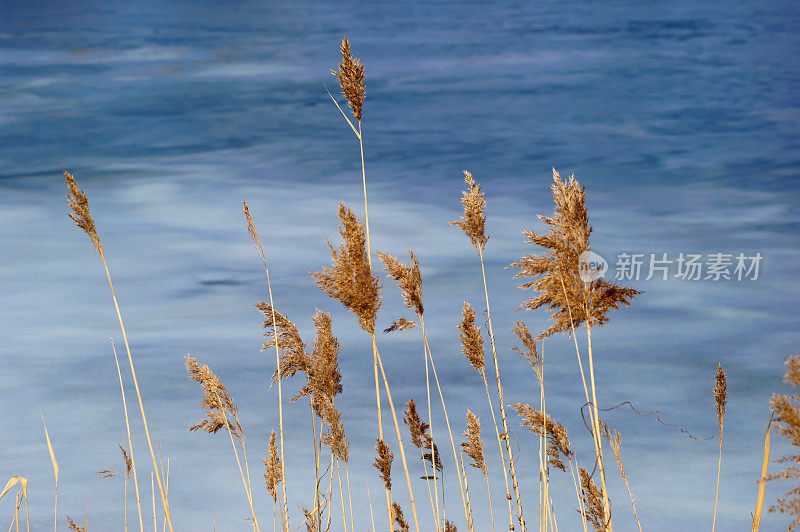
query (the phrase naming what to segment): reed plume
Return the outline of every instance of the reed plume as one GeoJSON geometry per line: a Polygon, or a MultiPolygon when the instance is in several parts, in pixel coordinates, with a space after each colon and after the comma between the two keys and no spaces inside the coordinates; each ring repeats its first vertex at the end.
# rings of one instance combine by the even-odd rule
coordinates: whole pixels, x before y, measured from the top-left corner
{"type": "Polygon", "coordinates": [[[635,500],[632,494],[624,467],[621,458],[621,437],[619,433],[605,425],[603,425],[602,431],[611,448],[616,460],[621,476],[625,483],[627,489],[639,530],[641,532],[642,529],[637,510],[635,504],[635,500]]]}
{"type": "Polygon", "coordinates": [[[484,375],[485,367],[485,353],[480,328],[475,326],[475,312],[472,306],[465,301],[462,312],[462,319],[457,328],[458,328],[462,346],[462,351],[472,366],[479,374],[484,375]]]}
{"type": "Polygon", "coordinates": [[[405,521],[404,516],[402,510],[400,506],[397,502],[393,502],[392,506],[394,515],[395,523],[400,529],[395,529],[395,532],[409,532],[409,524],[405,521]]]}
{"type": "Polygon", "coordinates": [[[377,439],[376,448],[377,455],[372,465],[378,470],[379,476],[384,483],[385,488],[387,491],[391,491],[392,482],[391,475],[391,470],[394,454],[390,452],[389,448],[382,439],[377,439]]]}
{"type": "Polygon", "coordinates": [[[74,212],[68,215],[87,235],[98,253],[104,267],[118,320],[121,330],[134,386],[137,396],[140,411],[156,479],[158,483],[160,496],[164,510],[167,524],[171,532],[173,532],[168,500],[156,460],[148,425],[129,344],[126,331],[119,307],[109,269],[97,229],[89,208],[88,198],[83,190],[79,188],[73,176],[63,169],[68,189],[67,197],[69,207],[74,212]]]}
{"type": "Polygon", "coordinates": [[[365,96],[365,86],[364,79],[365,75],[363,62],[352,56],[349,42],[347,38],[343,37],[340,48],[342,59],[339,63],[339,67],[338,71],[331,70],[331,73],[338,78],[340,86],[341,92],[347,100],[354,118],[361,123],[363,107],[365,96]]]}
{"type": "Polygon", "coordinates": [[[373,276],[367,257],[364,226],[344,204],[340,203],[338,208],[339,232],[343,240],[337,251],[328,240],[333,262],[331,267],[322,266],[322,271],[311,273],[319,287],[331,297],[338,300],[349,310],[355,314],[362,329],[371,334],[375,333],[375,320],[381,304],[379,275],[373,276]]]}
{"type": "Polygon", "coordinates": [[[200,384],[203,391],[202,407],[205,411],[205,418],[199,423],[189,427],[190,431],[202,430],[213,435],[223,428],[227,430],[251,511],[254,531],[260,530],[254,510],[252,492],[249,479],[249,470],[247,463],[244,433],[238,418],[238,410],[224,385],[219,378],[206,364],[199,365],[194,357],[187,355],[185,363],[190,379],[200,384]],[[242,468],[234,438],[238,441],[242,449],[245,468],[242,468]]]}
{"type": "MultiPolygon", "coordinates": [[[[524,532],[526,528],[512,450],[508,436],[509,432],[499,368],[491,315],[483,254],[489,237],[485,232],[485,198],[480,186],[474,180],[470,172],[464,170],[464,181],[467,186],[467,190],[463,192],[461,202],[464,208],[464,214],[460,219],[449,224],[459,226],[469,239],[479,258],[483,282],[489,334],[492,351],[492,359],[495,370],[496,384],[502,424],[504,433],[500,434],[495,418],[495,423],[498,442],[502,449],[501,442],[505,442],[505,451],[508,458],[508,464],[517,503],[517,520],[524,532]]],[[[503,460],[504,477],[506,484],[506,498],[509,502],[508,508],[509,516],[509,529],[514,530],[511,505],[511,497],[508,485],[508,476],[506,470],[506,459],[504,455],[503,460]]]]}
{"type": "Polygon", "coordinates": [[[420,417],[416,409],[415,401],[412,399],[407,402],[405,414],[403,421],[408,427],[412,440],[412,444],[419,448],[422,452],[421,458],[429,463],[431,466],[433,474],[431,477],[422,477],[425,479],[431,479],[436,480],[436,471],[443,471],[443,466],[438,449],[432,437],[428,432],[429,424],[423,421],[420,417]]]}
{"type": "Polygon", "coordinates": [[[604,532],[606,529],[606,520],[604,514],[604,499],[603,495],[586,470],[583,467],[579,468],[582,495],[581,496],[587,521],[591,524],[596,532],[604,532]]]}
{"type": "Polygon", "coordinates": [[[276,442],[276,434],[273,429],[268,442],[268,457],[263,458],[265,469],[264,476],[268,492],[273,499],[276,504],[278,496],[278,486],[282,480],[282,461],[278,454],[276,442]]]}
{"type": "Polygon", "coordinates": [[[483,473],[486,483],[491,525],[494,531],[493,507],[492,506],[491,492],[484,452],[484,446],[481,435],[480,419],[469,410],[466,411],[467,421],[467,431],[462,434],[467,440],[461,443],[462,450],[472,461],[469,465],[479,470],[483,473]]]}
{"type": "Polygon", "coordinates": [[[573,453],[567,431],[565,427],[545,413],[525,403],[515,403],[511,405],[522,419],[522,425],[527,427],[534,434],[547,438],[547,448],[548,464],[562,471],[568,471],[563,460],[571,460],[573,453]]]}
{"type": "Polygon", "coordinates": [[[68,529],[77,532],[87,532],[88,529],[86,527],[82,527],[76,523],[68,516],[67,515],[66,520],[68,525],[68,529]]]}
{"type": "Polygon", "coordinates": [[[463,192],[461,201],[464,208],[464,214],[458,221],[448,222],[452,225],[455,225],[462,229],[471,242],[476,251],[482,254],[489,237],[485,233],[485,227],[486,217],[484,212],[486,205],[484,195],[481,191],[481,185],[476,184],[471,173],[464,170],[464,181],[467,186],[467,190],[463,192]]]}
{"type": "Polygon", "coordinates": [[[580,274],[580,256],[590,250],[589,239],[592,228],[588,220],[588,212],[585,205],[585,188],[572,176],[567,180],[562,180],[559,173],[553,168],[553,183],[551,187],[555,204],[553,217],[538,216],[540,220],[550,227],[549,234],[539,234],[532,231],[522,231],[527,238],[526,243],[537,245],[548,250],[542,255],[535,254],[526,256],[510,265],[520,270],[514,277],[529,277],[537,280],[522,284],[518,288],[536,290],[539,294],[523,303],[519,309],[535,310],[543,307],[553,312],[549,319],[555,323],[537,336],[537,340],[562,332],[568,332],[585,321],[588,327],[605,324],[608,320],[607,313],[621,305],[630,306],[632,299],[641,292],[632,288],[622,287],[600,278],[585,283],[580,274]]]}
{"type": "Polygon", "coordinates": [[[717,415],[718,421],[719,452],[717,478],[716,485],[714,511],[712,525],[712,532],[714,531],[715,527],[721,467],[723,433],[725,412],[727,401],[727,392],[726,375],[720,364],[718,364],[717,372],[715,378],[714,394],[715,402],[715,410],[717,415]]]}
{"type": "MultiPolygon", "coordinates": [[[[800,394],[774,394],[770,401],[772,411],[776,419],[776,432],[786,438],[794,448],[800,448],[800,405],[800,394]]],[[[792,519],[788,529],[795,530],[800,527],[800,487],[795,487],[777,499],[777,504],[770,507],[768,511],[788,514],[792,519]]],[[[774,460],[774,462],[792,464],[784,470],[767,475],[767,481],[779,479],[797,481],[800,477],[800,470],[796,466],[800,461],[800,452],[794,451],[797,453],[774,460]]],[[[795,388],[800,387],[800,356],[795,355],[786,358],[786,371],[783,381],[795,388]]]]}
{"type": "Polygon", "coordinates": [[[457,527],[450,521],[445,519],[444,532],[457,532],[457,527]]]}
{"type": "Polygon", "coordinates": [[[480,434],[480,420],[468,409],[466,413],[468,422],[467,431],[462,434],[467,440],[460,445],[465,453],[472,461],[469,465],[478,469],[485,475],[487,474],[487,469],[484,455],[483,444],[480,434]]]}
{"type": "Polygon", "coordinates": [[[381,260],[384,264],[389,277],[397,281],[404,301],[404,307],[413,309],[418,316],[424,314],[424,307],[422,301],[422,281],[419,260],[412,250],[408,249],[411,264],[404,264],[395,257],[380,251],[377,252],[381,260]]]}
{"type": "Polygon", "coordinates": [[[400,317],[391,324],[388,328],[384,329],[383,333],[390,333],[395,331],[399,331],[408,330],[413,328],[417,326],[416,322],[407,319],[402,317],[400,317]]]}

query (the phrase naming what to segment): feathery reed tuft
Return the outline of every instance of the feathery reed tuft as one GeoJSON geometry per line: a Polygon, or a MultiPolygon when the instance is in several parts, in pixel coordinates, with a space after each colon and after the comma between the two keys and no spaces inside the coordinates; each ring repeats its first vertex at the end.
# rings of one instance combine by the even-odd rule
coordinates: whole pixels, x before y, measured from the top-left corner
{"type": "Polygon", "coordinates": [[[444,532],[457,532],[457,527],[450,521],[445,519],[444,532]]]}
{"type": "Polygon", "coordinates": [[[189,427],[190,432],[202,429],[207,433],[214,434],[222,428],[227,428],[233,436],[241,441],[243,429],[236,418],[237,408],[225,387],[220,380],[207,365],[199,365],[191,355],[187,355],[185,364],[191,379],[201,384],[204,395],[202,402],[202,406],[206,411],[204,420],[198,424],[189,427]],[[233,417],[232,421],[229,416],[233,417]]]}
{"type": "MultiPolygon", "coordinates": [[[[281,378],[291,377],[299,371],[306,373],[310,363],[306,347],[299,334],[297,326],[267,303],[261,302],[255,306],[266,318],[262,325],[264,331],[263,335],[270,339],[262,345],[261,351],[265,351],[275,346],[277,340],[280,356],[280,372],[281,378]],[[276,328],[278,337],[274,338],[276,328]]],[[[279,372],[277,367],[272,378],[272,384],[276,381],[279,372]]]]}
{"type": "Polygon", "coordinates": [[[127,480],[130,476],[132,469],[132,460],[129,456],[125,448],[118,444],[118,446],[122,452],[123,458],[125,465],[125,476],[127,480]]]}
{"type": "Polygon", "coordinates": [[[412,329],[417,325],[415,321],[408,320],[402,317],[400,317],[387,328],[382,332],[387,333],[396,331],[400,331],[412,329]]]}
{"type": "Polygon", "coordinates": [[[400,506],[397,502],[393,502],[392,506],[395,522],[399,528],[393,532],[409,532],[410,527],[404,518],[402,510],[400,506]]]}
{"type": "Polygon", "coordinates": [[[410,265],[404,264],[395,257],[380,251],[377,252],[380,258],[385,265],[385,269],[388,273],[388,276],[396,280],[401,291],[404,302],[404,306],[408,308],[413,308],[418,316],[422,316],[424,310],[422,302],[421,287],[422,282],[419,261],[413,251],[409,249],[408,251],[411,261],[410,265]]]}
{"type": "Polygon", "coordinates": [[[464,208],[464,214],[459,221],[448,222],[452,225],[455,225],[462,229],[471,242],[477,253],[482,253],[489,238],[485,233],[485,227],[486,217],[484,213],[486,205],[484,195],[481,191],[481,185],[476,184],[471,173],[464,170],[464,180],[468,187],[467,191],[463,192],[461,201],[464,208]]]}
{"type": "Polygon", "coordinates": [[[77,532],[87,532],[87,528],[82,527],[76,523],[68,516],[66,518],[68,525],[69,530],[71,530],[77,532]]]}
{"type": "Polygon", "coordinates": [[[381,304],[379,275],[372,276],[372,273],[365,244],[365,227],[344,204],[339,203],[338,216],[340,221],[339,232],[344,242],[336,250],[328,240],[333,262],[333,267],[323,267],[321,272],[310,273],[320,288],[333,298],[338,300],[357,316],[360,326],[370,334],[374,333],[376,316],[381,304]]]}
{"type": "Polygon", "coordinates": [[[488,474],[484,454],[484,448],[480,433],[480,420],[470,410],[466,410],[466,414],[468,422],[467,431],[462,434],[467,440],[461,444],[462,450],[473,460],[470,465],[480,470],[484,475],[488,474]]]}
{"type": "Polygon", "coordinates": [[[69,191],[66,195],[69,206],[74,214],[67,214],[76,224],[80,228],[86,233],[98,253],[102,258],[104,254],[102,246],[89,208],[88,199],[83,190],[79,188],[73,176],[65,170],[63,170],[69,191]]]}
{"type": "Polygon", "coordinates": [[[277,502],[278,492],[277,488],[282,479],[282,466],[280,458],[278,454],[276,442],[276,434],[273,429],[270,436],[268,446],[268,456],[263,459],[265,467],[265,472],[264,476],[268,492],[272,497],[274,502],[277,502]]]}
{"type": "Polygon", "coordinates": [[[527,326],[524,322],[517,320],[511,331],[515,333],[522,344],[523,348],[516,346],[512,346],[511,349],[521,355],[528,361],[538,380],[543,384],[543,378],[541,364],[542,360],[537,348],[536,342],[527,326]]]}
{"type": "MultiPolygon", "coordinates": [[[[788,439],[790,444],[796,448],[800,448],[800,408],[798,404],[800,400],[800,394],[774,394],[770,401],[772,410],[777,421],[775,430],[781,435],[788,439]]],[[[789,530],[794,530],[800,527],[800,487],[795,487],[777,499],[777,504],[770,507],[769,512],[777,512],[789,514],[793,519],[789,526],[789,530]]],[[[781,479],[795,481],[795,486],[800,476],[800,470],[796,466],[800,461],[800,452],[794,451],[798,453],[777,459],[775,462],[793,464],[782,471],[768,475],[767,481],[781,479]]],[[[787,369],[783,381],[795,388],[800,387],[800,356],[795,355],[786,358],[786,365],[787,369]]]]}
{"type": "Polygon", "coordinates": [[[461,323],[457,326],[462,345],[462,350],[468,360],[475,370],[483,375],[485,368],[485,353],[483,345],[483,339],[480,332],[480,328],[475,326],[475,312],[472,306],[465,301],[462,313],[462,318],[461,323]]]}
{"type": "Polygon", "coordinates": [[[339,64],[339,71],[331,70],[331,73],[338,78],[342,94],[344,95],[348,102],[355,119],[360,122],[362,118],[363,105],[365,98],[365,86],[364,79],[365,75],[363,62],[352,56],[348,39],[343,37],[340,49],[342,54],[342,59],[339,64]]]}
{"type": "Polygon", "coordinates": [[[719,431],[720,438],[722,437],[724,424],[724,420],[727,401],[727,390],[726,375],[720,364],[718,364],[717,373],[715,379],[714,395],[715,399],[715,409],[718,417],[719,431]]]}
{"type": "Polygon", "coordinates": [[[527,404],[521,403],[515,403],[511,405],[522,419],[522,425],[527,427],[534,434],[547,437],[547,446],[546,451],[550,465],[562,471],[566,471],[566,467],[562,459],[569,461],[573,455],[567,429],[557,421],[553,421],[550,416],[527,404]]]}
{"type": "MultiPolygon", "coordinates": [[[[438,449],[431,436],[428,432],[429,425],[421,419],[416,409],[416,405],[414,399],[410,399],[406,405],[405,415],[403,421],[409,427],[409,431],[412,439],[412,443],[422,451],[422,458],[432,465],[430,466],[438,471],[443,471],[443,464],[441,461],[438,449]],[[430,451],[433,447],[433,452],[430,451]]],[[[432,476],[422,478],[432,479],[432,476]]]]}
{"type": "Polygon", "coordinates": [[[583,467],[579,468],[581,488],[581,496],[587,521],[594,527],[595,532],[606,532],[603,504],[603,496],[600,489],[595,484],[586,470],[583,467]]]}
{"type": "Polygon", "coordinates": [[[549,234],[540,234],[530,231],[522,231],[528,238],[526,242],[540,246],[548,250],[544,255],[531,254],[509,265],[520,270],[514,277],[539,278],[518,288],[533,288],[540,294],[522,304],[519,309],[533,310],[544,307],[552,311],[553,325],[537,336],[537,340],[562,332],[567,332],[585,321],[589,326],[600,325],[608,321],[607,312],[623,305],[630,306],[632,299],[641,292],[632,288],[622,287],[600,278],[585,283],[580,274],[580,259],[582,254],[589,251],[589,237],[592,229],[588,221],[588,214],[585,204],[585,190],[572,175],[568,181],[562,181],[559,173],[554,168],[552,190],[556,206],[553,217],[538,217],[551,228],[549,234]]]}
{"type": "Polygon", "coordinates": [[[383,480],[386,490],[391,490],[391,470],[394,454],[390,452],[388,447],[381,438],[377,439],[376,449],[377,455],[372,465],[379,471],[379,477],[383,480]]]}

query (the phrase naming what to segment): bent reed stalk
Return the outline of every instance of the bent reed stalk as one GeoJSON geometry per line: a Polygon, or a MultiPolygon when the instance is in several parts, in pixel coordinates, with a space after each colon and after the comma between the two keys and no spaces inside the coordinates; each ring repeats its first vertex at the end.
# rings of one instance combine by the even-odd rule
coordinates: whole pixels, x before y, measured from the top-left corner
{"type": "Polygon", "coordinates": [[[69,206],[73,213],[67,214],[89,237],[105,269],[116,313],[121,330],[134,386],[145,431],[147,441],[163,507],[170,532],[174,532],[168,502],[161,477],[159,473],[146,416],[126,332],[108,267],[101,242],[89,209],[88,199],[84,192],[78,186],[73,176],[63,169],[69,191],[66,195],[68,199],[69,206]]]}

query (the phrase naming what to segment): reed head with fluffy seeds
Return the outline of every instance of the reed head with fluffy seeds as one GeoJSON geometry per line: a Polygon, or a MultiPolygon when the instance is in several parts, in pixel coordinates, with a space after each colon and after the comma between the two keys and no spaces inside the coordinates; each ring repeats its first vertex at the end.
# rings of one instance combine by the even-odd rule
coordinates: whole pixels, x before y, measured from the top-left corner
{"type": "Polygon", "coordinates": [[[202,406],[205,410],[205,420],[188,428],[191,432],[201,429],[210,434],[214,434],[222,428],[227,428],[233,436],[241,441],[243,434],[242,428],[237,417],[237,408],[225,387],[220,380],[207,365],[199,365],[191,355],[186,355],[186,367],[191,379],[201,384],[203,392],[202,406]]]}
{"type": "Polygon", "coordinates": [[[66,180],[69,192],[65,195],[68,199],[68,204],[73,213],[67,214],[75,223],[80,228],[87,234],[96,250],[102,259],[104,259],[104,252],[89,207],[88,199],[83,190],[79,188],[73,176],[65,170],[63,170],[66,180]]]}
{"type": "Polygon", "coordinates": [[[468,303],[464,302],[462,313],[462,320],[457,326],[462,346],[462,351],[474,369],[483,376],[485,369],[485,353],[480,328],[475,325],[475,319],[476,315],[472,306],[468,303]]]}
{"type": "Polygon", "coordinates": [[[425,449],[425,438],[427,430],[430,427],[420,417],[417,411],[414,399],[410,399],[406,404],[405,414],[403,419],[404,423],[408,426],[413,445],[421,449],[425,449]]]}
{"type": "Polygon", "coordinates": [[[722,437],[724,424],[724,420],[727,401],[727,384],[725,372],[720,364],[718,364],[717,372],[715,378],[714,394],[715,400],[715,410],[718,418],[719,432],[720,438],[722,437]]]}
{"type": "Polygon", "coordinates": [[[355,119],[360,122],[362,118],[363,105],[365,100],[364,65],[359,59],[352,56],[349,42],[347,38],[343,37],[340,49],[342,55],[342,59],[339,63],[339,67],[338,71],[331,70],[331,73],[338,78],[342,94],[345,96],[355,119]]]}
{"type": "Polygon", "coordinates": [[[126,479],[129,479],[132,470],[133,464],[132,460],[129,455],[125,448],[118,444],[118,446],[123,456],[125,467],[125,475],[126,479]]]}
{"type": "Polygon", "coordinates": [[[310,275],[315,278],[317,285],[331,297],[338,300],[347,308],[355,314],[361,327],[370,334],[374,334],[376,317],[381,305],[379,275],[372,275],[366,248],[365,227],[344,204],[340,202],[338,212],[340,222],[339,229],[343,242],[336,250],[328,239],[333,265],[330,267],[322,267],[322,272],[311,272],[310,275]]]}
{"type": "Polygon", "coordinates": [[[279,458],[276,442],[276,434],[274,430],[271,433],[268,444],[268,457],[263,458],[265,469],[264,476],[268,492],[273,499],[273,502],[277,502],[278,492],[278,486],[282,479],[282,470],[280,456],[279,458]]]}
{"type": "Polygon", "coordinates": [[[487,470],[484,453],[484,448],[480,433],[480,420],[469,410],[466,411],[467,421],[467,431],[462,434],[467,440],[460,445],[469,458],[473,461],[470,465],[482,471],[485,476],[487,474],[487,470]]]}
{"type": "Polygon", "coordinates": [[[541,384],[543,383],[542,360],[537,348],[536,342],[532,334],[527,326],[524,322],[517,320],[515,326],[511,330],[515,333],[522,344],[522,347],[514,346],[511,349],[524,357],[528,361],[538,380],[541,384]]]}
{"type": "Polygon", "coordinates": [[[381,438],[377,438],[376,449],[377,455],[372,465],[378,470],[379,476],[384,482],[385,489],[391,491],[391,485],[392,481],[391,476],[391,470],[394,454],[390,452],[388,447],[381,438]]]}
{"type": "Polygon", "coordinates": [[[387,328],[382,331],[385,333],[390,333],[395,331],[399,331],[408,330],[413,328],[417,325],[415,321],[400,317],[387,328]]]}
{"type": "Polygon", "coordinates": [[[553,217],[538,216],[550,229],[549,234],[540,234],[530,231],[523,231],[527,238],[526,242],[543,247],[548,251],[542,255],[534,254],[523,257],[509,266],[520,270],[514,277],[528,277],[537,279],[518,287],[535,289],[539,294],[520,305],[519,309],[534,310],[542,307],[554,312],[550,318],[554,324],[537,336],[537,340],[562,332],[569,332],[580,324],[585,323],[589,326],[601,325],[609,320],[606,313],[623,305],[630,306],[632,299],[641,292],[631,288],[619,286],[601,278],[585,282],[580,275],[580,259],[582,254],[589,251],[589,237],[592,232],[585,203],[585,190],[573,176],[566,180],[562,180],[559,173],[553,168],[553,183],[551,187],[555,204],[553,217]]]}
{"type": "MultiPolygon", "coordinates": [[[[604,513],[603,508],[603,497],[602,492],[596,485],[587,471],[583,467],[579,468],[581,492],[581,498],[583,502],[587,522],[591,524],[596,532],[605,532],[606,530],[604,513]]],[[[576,510],[580,513],[582,510],[576,510]]]]}
{"type": "Polygon", "coordinates": [[[567,429],[543,412],[525,403],[515,403],[511,405],[522,419],[522,425],[527,427],[531,432],[539,436],[546,436],[547,440],[546,452],[550,465],[566,472],[566,466],[562,460],[569,462],[573,455],[567,429]]]}
{"type": "Polygon", "coordinates": [[[463,192],[461,201],[464,208],[464,214],[459,221],[448,222],[452,225],[455,225],[462,229],[471,242],[476,251],[481,255],[489,238],[485,233],[485,227],[486,217],[484,212],[486,204],[483,192],[481,192],[481,185],[476,184],[471,173],[464,170],[464,180],[467,185],[467,190],[463,192]]]}
{"type": "Polygon", "coordinates": [[[265,318],[262,326],[264,330],[263,336],[269,339],[262,345],[261,352],[275,347],[277,341],[280,357],[280,362],[272,377],[272,384],[277,380],[279,374],[282,379],[293,376],[299,371],[307,373],[310,365],[309,356],[306,347],[299,334],[297,326],[286,317],[267,303],[261,302],[255,306],[265,318]],[[277,328],[277,338],[274,337],[277,328]]]}
{"type": "Polygon", "coordinates": [[[413,308],[417,316],[422,316],[424,309],[422,301],[421,286],[422,282],[419,261],[413,251],[409,249],[408,252],[411,260],[411,264],[405,264],[393,256],[379,251],[377,252],[381,260],[384,264],[389,277],[397,281],[404,301],[404,307],[409,308],[413,308]]]}
{"type": "Polygon", "coordinates": [[[394,517],[394,522],[399,528],[394,529],[394,532],[409,532],[410,526],[404,518],[403,512],[400,506],[397,502],[392,502],[392,509],[394,517]]]}

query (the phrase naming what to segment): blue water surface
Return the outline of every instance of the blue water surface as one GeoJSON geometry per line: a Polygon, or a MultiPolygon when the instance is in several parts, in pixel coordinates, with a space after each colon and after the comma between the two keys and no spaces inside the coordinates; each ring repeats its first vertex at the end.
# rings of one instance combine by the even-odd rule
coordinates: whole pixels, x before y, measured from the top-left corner
{"type": "MultiPolygon", "coordinates": [[[[463,357],[456,328],[464,300],[478,308],[478,322],[486,330],[481,265],[464,235],[446,223],[461,216],[462,169],[469,169],[484,187],[490,238],[484,257],[506,402],[538,402],[538,385],[524,360],[511,351],[514,320],[524,319],[535,332],[547,327],[547,312],[515,312],[534,293],[515,289],[514,270],[505,268],[520,256],[541,251],[525,243],[521,230],[545,231],[536,215],[552,213],[552,166],[585,184],[593,232],[592,249],[604,257],[613,271],[619,253],[762,255],[758,280],[681,280],[672,269],[666,281],[646,273],[625,283],[646,292],[592,334],[598,401],[604,408],[629,400],[640,411],[660,410],[662,422],[677,424],[697,438],[713,437],[717,427],[712,391],[718,362],[729,377],[717,530],[749,529],[761,463],[770,396],[790,389],[782,383],[783,357],[799,353],[797,264],[800,262],[800,10],[796,2],[0,2],[0,404],[6,417],[0,434],[0,483],[15,474],[27,477],[32,530],[52,526],[53,478],[40,417],[42,409],[59,464],[59,521],[67,514],[82,523],[87,512],[90,530],[122,528],[122,478],[100,478],[94,471],[123,467],[117,443],[127,444],[111,336],[122,359],[146,524],[152,521],[150,462],[104,271],[87,239],[68,219],[61,168],[70,170],[86,190],[107,256],[138,372],[153,441],[160,443],[165,469],[169,457],[169,498],[176,530],[248,530],[251,515],[227,438],[187,432],[202,417],[200,388],[186,378],[182,357],[190,353],[217,371],[238,404],[246,435],[256,509],[265,531],[272,526],[272,506],[263,486],[261,456],[270,430],[277,429],[276,390],[268,388],[275,353],[261,353],[261,317],[252,306],[268,297],[261,259],[255,254],[241,214],[241,200],[250,203],[268,258],[276,307],[296,322],[310,346],[314,307],[331,312],[340,342],[344,392],[338,401],[352,449],[349,464],[356,530],[370,530],[367,484],[378,528],[384,527],[383,489],[371,464],[376,434],[371,344],[354,319],[306,274],[330,262],[325,238],[337,239],[336,205],[341,200],[364,216],[358,143],[323,87],[338,95],[335,69],[343,34],[366,65],[367,100],[363,120],[372,248],[400,255],[412,247],[422,262],[427,330],[455,434],[465,430],[464,410],[469,408],[483,421],[497,530],[505,529],[502,477],[481,381],[463,357]]],[[[603,420],[622,433],[622,456],[639,515],[646,531],[698,530],[711,526],[718,441],[695,438],[623,406],[605,414],[603,420]]],[[[585,400],[571,338],[557,337],[543,343],[547,411],[568,428],[580,465],[592,469],[593,447],[579,410],[585,400]]],[[[302,521],[298,504],[313,505],[313,448],[303,401],[285,407],[289,505],[294,528],[302,521]]],[[[417,331],[378,337],[397,408],[411,398],[426,405],[422,344],[417,331]]],[[[538,526],[538,445],[510,412],[526,517],[531,528],[538,526]]],[[[435,399],[433,431],[445,458],[447,516],[466,531],[441,407],[435,399]]],[[[554,471],[551,490],[561,531],[581,529],[572,477],[554,471]]],[[[609,458],[609,488],[616,530],[637,530],[626,489],[609,458]]],[[[469,471],[476,530],[490,530],[483,480],[476,470],[469,471]]],[[[391,280],[385,280],[379,327],[408,314],[391,280]]],[[[413,481],[422,530],[432,530],[430,503],[422,480],[413,481]]],[[[395,441],[394,496],[412,514],[395,441]]],[[[767,514],[760,530],[783,530],[786,516],[767,514]]],[[[416,451],[406,442],[412,478],[423,475],[416,451]]],[[[773,457],[789,454],[793,449],[773,434],[773,457]]],[[[794,485],[770,483],[767,504],[794,485]]],[[[337,489],[331,530],[341,529],[337,489]]],[[[0,515],[13,515],[11,495],[0,502],[0,515]]],[[[132,482],[128,518],[137,524],[132,482]]],[[[283,390],[292,394],[302,385],[300,376],[283,390]]]]}

